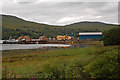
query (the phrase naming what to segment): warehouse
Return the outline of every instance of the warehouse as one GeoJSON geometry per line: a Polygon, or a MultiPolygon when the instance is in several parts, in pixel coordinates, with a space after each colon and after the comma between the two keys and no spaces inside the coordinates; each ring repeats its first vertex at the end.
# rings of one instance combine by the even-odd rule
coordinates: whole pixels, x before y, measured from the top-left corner
{"type": "Polygon", "coordinates": [[[80,32],[79,34],[79,38],[82,39],[101,39],[102,37],[102,32],[80,32]]]}

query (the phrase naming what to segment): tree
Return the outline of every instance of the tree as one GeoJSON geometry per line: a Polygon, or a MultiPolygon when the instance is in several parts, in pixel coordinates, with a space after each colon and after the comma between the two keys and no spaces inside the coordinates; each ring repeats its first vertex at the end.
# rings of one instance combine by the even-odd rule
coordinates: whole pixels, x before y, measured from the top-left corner
{"type": "Polygon", "coordinates": [[[113,28],[107,31],[103,34],[103,41],[105,46],[112,45],[120,45],[120,27],[116,28],[113,28]]]}

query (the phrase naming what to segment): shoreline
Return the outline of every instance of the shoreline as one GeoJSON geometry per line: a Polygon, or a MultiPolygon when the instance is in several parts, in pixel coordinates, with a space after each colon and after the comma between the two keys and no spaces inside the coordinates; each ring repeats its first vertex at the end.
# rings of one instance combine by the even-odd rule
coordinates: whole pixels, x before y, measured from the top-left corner
{"type": "Polygon", "coordinates": [[[22,50],[27,49],[33,49],[46,48],[74,48],[79,47],[80,48],[88,46],[104,46],[103,43],[103,41],[86,41],[84,42],[79,43],[67,44],[0,44],[1,46],[0,50],[4,51],[5,50],[19,50],[24,49],[22,50]]]}
{"type": "Polygon", "coordinates": [[[68,44],[70,45],[66,44],[2,44],[2,49],[0,50],[12,50],[25,49],[35,49],[49,47],[70,47],[72,45],[68,44]]]}

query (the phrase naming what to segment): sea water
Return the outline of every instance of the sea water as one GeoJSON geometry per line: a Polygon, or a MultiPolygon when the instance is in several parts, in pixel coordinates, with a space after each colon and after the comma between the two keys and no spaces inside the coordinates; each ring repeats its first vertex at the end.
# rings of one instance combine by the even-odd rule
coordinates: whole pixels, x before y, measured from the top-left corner
{"type": "Polygon", "coordinates": [[[0,50],[9,50],[22,49],[34,49],[46,47],[70,47],[72,45],[59,44],[0,44],[0,50]]]}

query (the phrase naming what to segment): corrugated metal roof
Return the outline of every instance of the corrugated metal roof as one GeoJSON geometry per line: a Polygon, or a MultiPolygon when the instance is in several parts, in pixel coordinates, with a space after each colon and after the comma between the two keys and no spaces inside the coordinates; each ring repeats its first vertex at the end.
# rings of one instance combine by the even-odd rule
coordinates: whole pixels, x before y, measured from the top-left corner
{"type": "Polygon", "coordinates": [[[79,35],[102,35],[102,32],[80,32],[79,35]]]}

